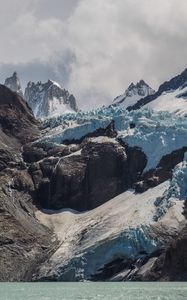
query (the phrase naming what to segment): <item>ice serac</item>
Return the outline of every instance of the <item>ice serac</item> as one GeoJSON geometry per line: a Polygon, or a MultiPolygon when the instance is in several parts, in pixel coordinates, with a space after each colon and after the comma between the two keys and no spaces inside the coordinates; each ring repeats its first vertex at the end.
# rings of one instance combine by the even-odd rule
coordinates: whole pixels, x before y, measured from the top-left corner
{"type": "Polygon", "coordinates": [[[114,99],[113,104],[115,105],[119,105],[125,108],[126,108],[129,106],[133,105],[139,101],[140,99],[145,97],[149,95],[153,95],[155,92],[148,84],[143,81],[145,80],[140,80],[137,84],[131,83],[129,87],[127,89],[124,94],[121,95],[114,99]]]}
{"type": "Polygon", "coordinates": [[[49,79],[46,83],[39,82],[35,83],[33,82],[29,82],[25,90],[24,97],[33,111],[35,116],[39,118],[43,118],[51,116],[56,116],[70,112],[75,112],[78,110],[75,97],[57,83],[49,79]]]}
{"type": "Polygon", "coordinates": [[[165,112],[155,112],[147,108],[130,112],[122,107],[114,107],[112,106],[88,112],[80,112],[76,114],[69,114],[55,118],[47,119],[44,124],[46,127],[46,134],[41,137],[36,143],[43,144],[49,147],[64,143],[68,140],[72,141],[78,140],[100,128],[107,128],[111,122],[114,122],[114,127],[117,133],[118,138],[131,147],[137,147],[143,150],[147,158],[146,172],[157,167],[162,157],[175,151],[187,146],[186,140],[187,136],[187,119],[165,112]]]}
{"type": "Polygon", "coordinates": [[[20,80],[18,76],[17,72],[14,72],[12,76],[6,79],[4,85],[10,89],[14,92],[15,92],[22,97],[23,97],[23,93],[20,80]]]}
{"type": "Polygon", "coordinates": [[[132,104],[130,104],[128,108],[129,110],[133,110],[138,109],[142,107],[148,107],[155,110],[156,111],[167,111],[182,116],[187,116],[187,69],[185,69],[181,74],[176,76],[170,80],[165,82],[161,85],[156,93],[152,95],[149,95],[141,99],[136,103],[132,104]]]}

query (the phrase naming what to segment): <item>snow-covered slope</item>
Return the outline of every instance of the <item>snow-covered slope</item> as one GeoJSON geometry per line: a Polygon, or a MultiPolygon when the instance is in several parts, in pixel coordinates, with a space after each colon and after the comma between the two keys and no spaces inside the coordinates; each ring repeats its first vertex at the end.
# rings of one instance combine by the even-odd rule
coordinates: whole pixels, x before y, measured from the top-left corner
{"type": "Polygon", "coordinates": [[[39,279],[42,278],[63,281],[90,280],[94,275],[98,275],[106,265],[118,258],[126,260],[137,261],[141,262],[145,256],[150,254],[157,250],[168,237],[179,230],[180,224],[185,218],[182,214],[183,208],[183,200],[185,200],[187,195],[187,185],[186,181],[187,167],[187,154],[184,161],[175,168],[171,182],[167,181],[160,185],[141,194],[136,194],[132,191],[128,191],[116,197],[110,201],[92,211],[81,214],[68,210],[59,212],[49,211],[40,212],[36,215],[40,221],[46,225],[53,228],[57,235],[61,243],[59,248],[52,256],[49,261],[40,268],[39,279]]]}
{"type": "Polygon", "coordinates": [[[51,147],[56,144],[60,144],[67,140],[78,140],[86,135],[95,131],[100,128],[105,128],[113,121],[119,138],[132,147],[140,147],[146,155],[148,160],[146,168],[146,171],[156,167],[163,156],[183,147],[187,145],[187,119],[179,116],[173,115],[167,112],[155,112],[147,108],[128,112],[126,109],[119,107],[108,107],[88,112],[80,112],[76,114],[69,114],[54,118],[49,119],[44,122],[44,127],[46,127],[46,133],[36,143],[43,143],[51,147]]]}
{"type": "Polygon", "coordinates": [[[187,116],[187,69],[185,69],[181,74],[176,76],[170,80],[165,82],[159,87],[158,91],[154,94],[141,99],[136,103],[133,105],[129,105],[128,109],[131,110],[138,109],[142,107],[148,107],[153,109],[156,111],[168,111],[168,112],[183,116],[187,116]]]}
{"type": "Polygon", "coordinates": [[[144,106],[147,107],[148,107],[156,111],[169,111],[170,113],[174,113],[178,115],[185,116],[186,118],[187,114],[187,87],[183,88],[178,88],[177,90],[173,90],[165,92],[164,92],[157,98],[146,105],[144,106]]]}
{"type": "Polygon", "coordinates": [[[130,85],[127,89],[124,94],[121,95],[114,99],[113,104],[114,105],[119,105],[125,108],[127,108],[127,107],[135,104],[139,100],[142,98],[146,97],[146,96],[154,94],[155,92],[151,87],[142,80],[140,80],[137,84],[131,83],[130,85]]]}
{"type": "Polygon", "coordinates": [[[36,117],[41,117],[57,116],[59,115],[77,111],[77,106],[76,101],[73,95],[70,95],[68,91],[64,89],[57,83],[53,81],[49,80],[45,83],[38,82],[38,83],[29,82],[26,88],[25,92],[24,97],[32,109],[36,117]]]}
{"type": "Polygon", "coordinates": [[[10,89],[14,92],[15,92],[22,97],[23,97],[23,93],[20,80],[18,76],[17,72],[14,72],[12,76],[6,79],[4,85],[10,89]]]}

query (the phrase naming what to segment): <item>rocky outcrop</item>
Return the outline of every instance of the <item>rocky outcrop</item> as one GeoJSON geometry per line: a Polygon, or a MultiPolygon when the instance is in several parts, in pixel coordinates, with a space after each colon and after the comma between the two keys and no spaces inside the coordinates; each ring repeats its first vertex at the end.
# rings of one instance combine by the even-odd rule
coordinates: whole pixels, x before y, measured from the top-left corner
{"type": "Polygon", "coordinates": [[[36,117],[43,117],[56,116],[64,113],[71,112],[75,112],[78,110],[77,107],[76,100],[73,95],[69,94],[69,92],[61,87],[58,83],[49,80],[45,83],[37,82],[36,84],[33,82],[29,82],[25,90],[24,98],[25,98],[29,105],[32,109],[36,117]]]}
{"type": "Polygon", "coordinates": [[[23,93],[20,80],[17,73],[18,72],[14,72],[12,76],[6,79],[4,85],[10,89],[14,92],[16,92],[19,96],[23,97],[23,93]]]}
{"type": "Polygon", "coordinates": [[[4,86],[0,84],[0,121],[2,132],[2,140],[7,135],[7,139],[12,139],[15,143],[18,142],[22,144],[33,140],[37,138],[39,134],[38,123],[35,119],[31,110],[26,102],[19,96],[15,93],[11,92],[11,90],[4,86]],[[4,137],[3,135],[4,132],[4,137]]]}
{"type": "Polygon", "coordinates": [[[78,151],[62,158],[56,159],[57,158],[46,159],[39,163],[41,169],[45,179],[41,181],[36,197],[40,202],[41,206],[45,208],[54,209],[71,208],[79,211],[92,209],[104,203],[119,194],[132,187],[133,183],[137,181],[146,164],[146,157],[139,149],[127,149],[127,150],[116,141],[104,136],[97,139],[91,138],[83,142],[78,151]],[[42,189],[46,191],[45,193],[41,193],[42,189]]]}
{"type": "Polygon", "coordinates": [[[135,183],[134,186],[136,192],[140,192],[140,193],[145,191],[156,186],[169,179],[171,179],[173,170],[176,165],[183,161],[184,155],[187,150],[187,147],[183,147],[183,148],[176,150],[171,153],[164,156],[162,158],[156,168],[142,174],[140,181],[135,183]]]}
{"type": "Polygon", "coordinates": [[[34,215],[34,208],[31,202],[31,198],[27,192],[32,188],[32,180],[28,177],[23,177],[23,174],[19,173],[19,175],[12,172],[0,175],[1,184],[0,191],[0,270],[0,281],[31,281],[33,275],[36,271],[37,267],[51,254],[54,243],[52,232],[37,221],[34,215]]]}
{"type": "Polygon", "coordinates": [[[0,270],[0,281],[30,281],[39,264],[45,260],[51,252],[56,243],[52,231],[40,224],[35,217],[35,212],[36,208],[33,205],[32,195],[34,190],[34,184],[26,165],[22,158],[21,151],[23,145],[27,142],[34,140],[39,134],[38,122],[35,119],[30,109],[25,101],[21,97],[4,86],[0,86],[0,178],[0,270]]]}

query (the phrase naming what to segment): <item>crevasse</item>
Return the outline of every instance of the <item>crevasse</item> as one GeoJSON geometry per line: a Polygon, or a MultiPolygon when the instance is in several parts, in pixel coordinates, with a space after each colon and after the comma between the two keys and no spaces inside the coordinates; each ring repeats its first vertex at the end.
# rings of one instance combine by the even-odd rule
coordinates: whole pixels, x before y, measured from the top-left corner
{"type": "Polygon", "coordinates": [[[140,147],[146,155],[148,160],[145,170],[146,171],[156,167],[163,156],[168,154],[187,145],[187,118],[174,115],[167,112],[155,112],[147,108],[129,112],[121,107],[108,106],[87,112],[79,112],[75,114],[68,114],[53,118],[48,119],[43,122],[43,126],[47,133],[35,143],[43,143],[51,147],[57,144],[61,144],[67,140],[78,140],[90,133],[92,133],[100,128],[106,128],[113,120],[115,125],[115,129],[118,133],[118,137],[131,147],[140,147]],[[130,126],[133,122],[133,128],[130,126]]]}

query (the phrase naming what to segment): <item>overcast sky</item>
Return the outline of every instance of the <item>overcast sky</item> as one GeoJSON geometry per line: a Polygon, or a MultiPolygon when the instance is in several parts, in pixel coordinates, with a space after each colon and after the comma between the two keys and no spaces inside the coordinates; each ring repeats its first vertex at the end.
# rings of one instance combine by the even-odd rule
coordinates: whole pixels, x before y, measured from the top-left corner
{"type": "Polygon", "coordinates": [[[161,83],[184,70],[187,66],[187,0],[181,0],[5,0],[0,0],[0,35],[1,39],[0,50],[0,82],[17,69],[24,86],[28,80],[34,81],[39,80],[44,81],[49,78],[58,81],[76,97],[80,107],[85,108],[106,104],[111,102],[113,98],[122,93],[131,82],[136,82],[143,79],[155,89],[161,83]]]}

